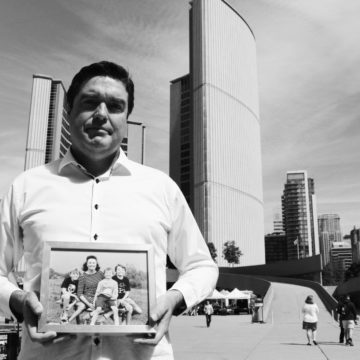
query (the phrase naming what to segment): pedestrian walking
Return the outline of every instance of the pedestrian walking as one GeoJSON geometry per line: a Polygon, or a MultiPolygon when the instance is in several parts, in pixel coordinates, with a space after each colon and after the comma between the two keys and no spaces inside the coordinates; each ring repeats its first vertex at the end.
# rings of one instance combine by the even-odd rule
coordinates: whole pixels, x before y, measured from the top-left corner
{"type": "Polygon", "coordinates": [[[349,295],[346,295],[345,298],[343,305],[341,309],[342,315],[342,322],[345,334],[346,344],[347,345],[354,346],[352,338],[353,331],[355,327],[355,324],[357,324],[357,315],[355,305],[352,303],[349,295]]]}
{"type": "Polygon", "coordinates": [[[341,297],[339,300],[338,305],[336,311],[338,314],[339,327],[340,327],[339,343],[344,343],[345,335],[345,333],[343,325],[343,313],[344,301],[344,297],[341,297]]]}
{"type": "Polygon", "coordinates": [[[314,303],[313,297],[314,296],[310,295],[306,298],[304,305],[302,309],[303,317],[303,328],[306,332],[306,334],[308,341],[307,345],[311,347],[311,340],[315,346],[316,345],[317,345],[316,337],[317,333],[317,325],[318,319],[319,309],[316,303],[314,303]]]}
{"type": "Polygon", "coordinates": [[[207,301],[204,307],[204,310],[206,318],[206,323],[207,327],[210,327],[211,319],[211,315],[214,313],[213,308],[209,301],[207,301]]]}

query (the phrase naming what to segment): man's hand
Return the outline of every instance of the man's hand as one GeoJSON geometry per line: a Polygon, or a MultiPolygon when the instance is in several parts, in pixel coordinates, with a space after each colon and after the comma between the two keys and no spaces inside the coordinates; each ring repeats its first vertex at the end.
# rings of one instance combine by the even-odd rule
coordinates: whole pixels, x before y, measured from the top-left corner
{"type": "Polygon", "coordinates": [[[43,343],[47,343],[54,339],[57,335],[55,331],[50,331],[43,333],[37,333],[37,325],[38,319],[43,311],[43,307],[39,301],[38,298],[34,292],[25,292],[21,290],[15,290],[11,295],[9,303],[12,310],[18,314],[23,316],[24,320],[24,324],[28,331],[31,340],[36,342],[43,343]]]}
{"type": "Polygon", "coordinates": [[[174,311],[178,304],[179,304],[184,300],[182,294],[177,290],[169,290],[162,296],[158,299],[155,307],[150,316],[150,325],[152,326],[157,325],[157,330],[155,338],[151,339],[140,338],[134,340],[135,343],[153,345],[157,345],[162,338],[169,329],[170,321],[174,311]]]}

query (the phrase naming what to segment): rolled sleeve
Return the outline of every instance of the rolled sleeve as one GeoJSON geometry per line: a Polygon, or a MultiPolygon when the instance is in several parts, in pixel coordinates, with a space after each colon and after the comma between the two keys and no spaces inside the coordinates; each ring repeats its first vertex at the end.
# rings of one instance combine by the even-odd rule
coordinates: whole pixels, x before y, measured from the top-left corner
{"type": "Polygon", "coordinates": [[[175,193],[171,204],[172,220],[172,225],[168,237],[168,254],[172,262],[179,271],[179,277],[171,289],[181,291],[188,309],[205,299],[215,288],[218,277],[218,267],[212,259],[209,250],[186,201],[180,190],[176,186],[175,193]]]}
{"type": "Polygon", "coordinates": [[[9,274],[14,270],[15,266],[18,262],[23,254],[22,237],[22,232],[18,220],[18,202],[15,195],[14,187],[12,187],[7,195],[1,203],[0,218],[0,289],[1,287],[0,296],[0,311],[6,316],[11,316],[15,315],[11,312],[9,304],[10,296],[14,291],[19,289],[16,285],[9,281],[9,274]]]}

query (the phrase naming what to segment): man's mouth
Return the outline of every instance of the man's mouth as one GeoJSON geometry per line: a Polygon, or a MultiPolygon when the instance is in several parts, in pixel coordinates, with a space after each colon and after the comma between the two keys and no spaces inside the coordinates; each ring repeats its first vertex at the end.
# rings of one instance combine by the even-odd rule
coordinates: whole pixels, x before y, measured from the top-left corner
{"type": "Polygon", "coordinates": [[[89,136],[106,135],[110,134],[110,131],[104,128],[96,127],[89,127],[84,130],[89,134],[89,136]]]}

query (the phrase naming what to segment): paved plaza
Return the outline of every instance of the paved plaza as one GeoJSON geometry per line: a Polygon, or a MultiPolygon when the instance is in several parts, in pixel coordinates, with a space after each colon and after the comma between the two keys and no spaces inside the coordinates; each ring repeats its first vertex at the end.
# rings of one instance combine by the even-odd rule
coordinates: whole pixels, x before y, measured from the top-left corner
{"type": "Polygon", "coordinates": [[[210,329],[206,327],[204,316],[184,316],[173,318],[171,326],[171,334],[175,355],[175,360],[226,360],[230,359],[243,360],[280,360],[284,359],[295,360],[355,360],[360,358],[360,327],[356,327],[353,339],[356,346],[350,347],[338,343],[339,328],[337,323],[330,316],[314,291],[305,287],[273,283],[274,295],[271,313],[266,324],[251,323],[251,316],[247,315],[229,316],[213,316],[210,329]],[[308,294],[313,294],[320,311],[318,327],[318,346],[308,346],[305,332],[301,327],[302,321],[301,310],[305,299],[308,294]]]}

